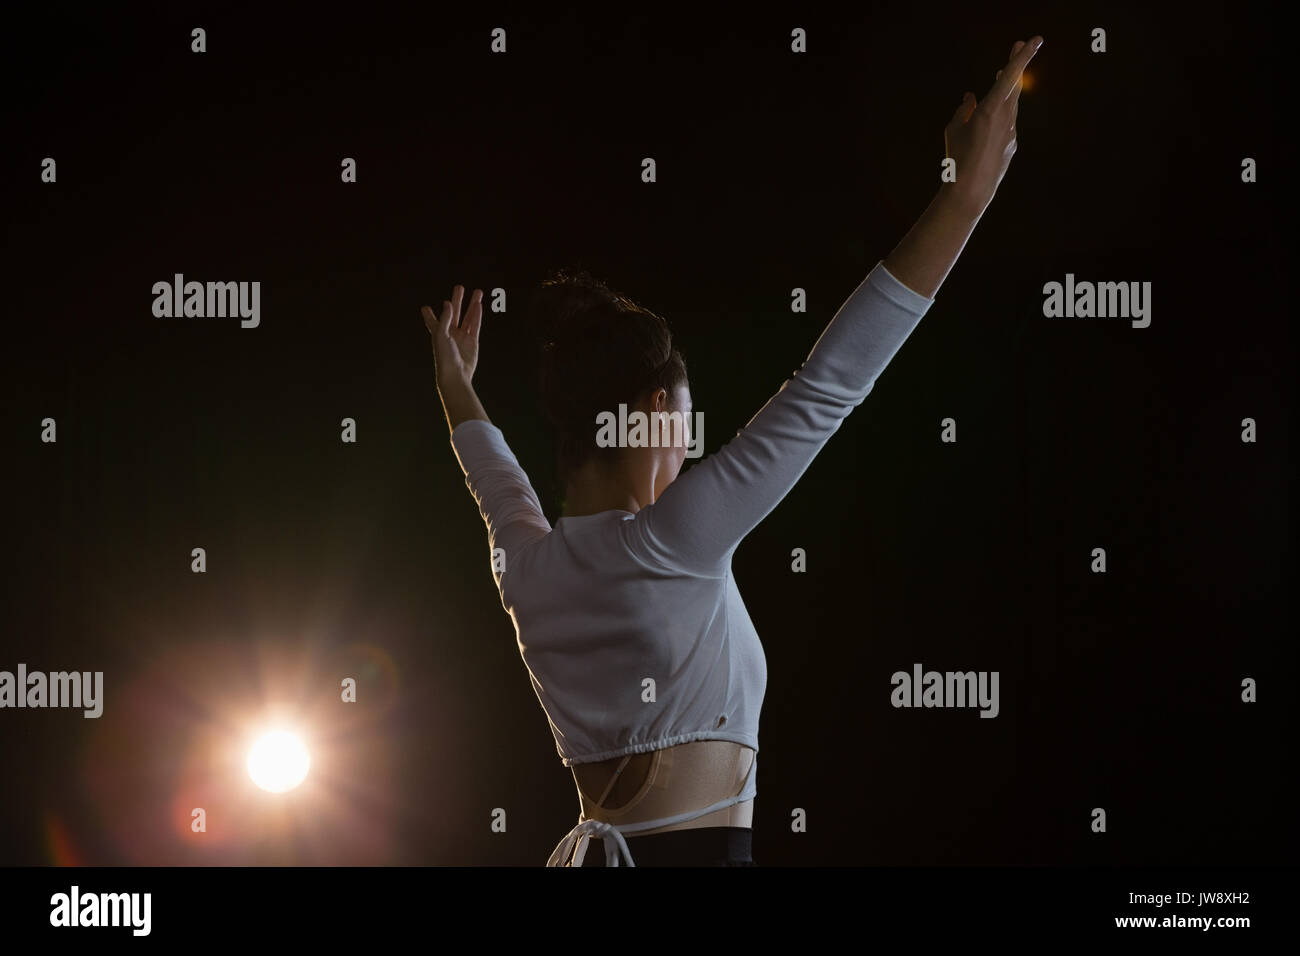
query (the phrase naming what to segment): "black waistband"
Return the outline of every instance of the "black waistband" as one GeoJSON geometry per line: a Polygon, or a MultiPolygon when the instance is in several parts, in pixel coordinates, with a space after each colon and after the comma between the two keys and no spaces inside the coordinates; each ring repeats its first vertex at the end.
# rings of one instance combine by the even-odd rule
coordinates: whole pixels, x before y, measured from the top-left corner
{"type": "MultiPolygon", "coordinates": [[[[702,866],[753,866],[752,853],[752,829],[738,827],[702,827],[641,836],[633,834],[624,836],[635,866],[641,867],[702,866]]],[[[587,848],[582,866],[605,866],[605,848],[603,839],[593,838],[587,848]]]]}

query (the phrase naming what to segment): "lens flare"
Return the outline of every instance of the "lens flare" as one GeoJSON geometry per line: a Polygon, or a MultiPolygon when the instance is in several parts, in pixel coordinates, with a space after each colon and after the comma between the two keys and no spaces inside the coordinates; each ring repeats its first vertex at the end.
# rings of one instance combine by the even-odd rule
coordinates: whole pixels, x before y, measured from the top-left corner
{"type": "Polygon", "coordinates": [[[265,734],[255,742],[249,754],[247,765],[250,776],[257,786],[272,793],[282,793],[297,787],[306,777],[310,764],[310,757],[306,748],[298,736],[287,731],[280,730],[265,734]]]}

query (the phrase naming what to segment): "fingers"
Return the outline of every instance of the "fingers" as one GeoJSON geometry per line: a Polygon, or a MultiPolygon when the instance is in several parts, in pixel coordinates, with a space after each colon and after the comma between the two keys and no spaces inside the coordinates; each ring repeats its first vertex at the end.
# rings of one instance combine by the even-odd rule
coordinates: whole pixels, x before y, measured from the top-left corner
{"type": "Polygon", "coordinates": [[[447,334],[448,320],[450,313],[450,303],[444,300],[441,321],[430,306],[421,307],[421,314],[430,336],[432,350],[435,356],[439,356],[443,352],[442,343],[447,342],[447,334]]]}
{"type": "Polygon", "coordinates": [[[1007,104],[1013,107],[1017,106],[1023,87],[1023,69],[1020,76],[1015,83],[1007,100],[1007,104]]]}
{"type": "Polygon", "coordinates": [[[456,329],[460,327],[462,314],[461,307],[464,291],[464,286],[458,284],[453,288],[452,304],[453,308],[451,329],[456,329]]]}
{"type": "Polygon", "coordinates": [[[477,340],[480,330],[483,311],[482,306],[482,289],[475,289],[472,295],[471,302],[465,318],[464,331],[471,340],[477,340]]]}
{"type": "Polygon", "coordinates": [[[440,335],[445,336],[449,331],[452,312],[452,303],[447,300],[443,300],[441,314],[437,314],[428,306],[422,307],[422,314],[425,319],[426,326],[431,334],[436,337],[440,335]]]}
{"type": "Polygon", "coordinates": [[[423,306],[420,311],[426,327],[432,336],[449,336],[454,333],[461,332],[473,339],[477,339],[482,320],[482,289],[474,289],[469,306],[465,311],[462,321],[461,310],[465,289],[463,285],[456,285],[453,290],[452,300],[443,300],[441,315],[436,314],[430,306],[423,306]]]}
{"type": "Polygon", "coordinates": [[[954,113],[949,125],[954,126],[964,125],[968,120],[976,105],[973,94],[968,91],[963,94],[962,99],[954,113]]]}
{"type": "Polygon", "coordinates": [[[962,99],[946,127],[944,132],[945,140],[945,150],[949,149],[954,138],[962,127],[968,122],[976,107],[974,95],[968,91],[963,94],[962,99]]]}
{"type": "Polygon", "coordinates": [[[421,315],[427,330],[432,335],[438,331],[438,319],[432,308],[426,305],[421,308],[421,315]]]}
{"type": "MultiPolygon", "coordinates": [[[[1012,47],[1009,56],[1009,61],[1015,58],[1020,49],[1025,45],[1025,41],[1017,40],[1012,47]]],[[[1019,94],[1020,84],[1017,83],[1013,89],[1013,93],[1011,97],[1013,101],[1017,99],[1019,94]]],[[[999,75],[995,76],[995,80],[1000,77],[1001,71],[997,71],[999,75]]]]}
{"type": "Polygon", "coordinates": [[[992,110],[1004,105],[1013,90],[1018,89],[1021,75],[1024,69],[1035,54],[1043,42],[1041,36],[1035,36],[1028,42],[1023,44],[1010,58],[1006,66],[997,72],[994,83],[982,104],[992,110]]]}

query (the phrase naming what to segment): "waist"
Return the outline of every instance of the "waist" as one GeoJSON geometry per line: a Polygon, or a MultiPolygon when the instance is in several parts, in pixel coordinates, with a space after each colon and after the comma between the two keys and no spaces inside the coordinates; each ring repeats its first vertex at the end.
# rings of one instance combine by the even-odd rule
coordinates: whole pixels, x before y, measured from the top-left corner
{"type": "MultiPolygon", "coordinates": [[[[742,744],[720,740],[693,741],[660,750],[572,767],[584,818],[619,825],[672,817],[709,806],[741,794],[757,753],[742,744]]],[[[630,840],[682,830],[726,828],[747,830],[752,826],[753,802],[752,798],[690,820],[628,835],[630,840]]]]}

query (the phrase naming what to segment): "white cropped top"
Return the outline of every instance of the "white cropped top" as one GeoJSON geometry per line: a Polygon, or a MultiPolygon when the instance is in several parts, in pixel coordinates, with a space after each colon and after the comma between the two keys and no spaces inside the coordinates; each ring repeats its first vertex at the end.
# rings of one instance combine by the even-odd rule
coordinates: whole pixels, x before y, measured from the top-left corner
{"type": "MultiPolygon", "coordinates": [[[[717,452],[683,471],[655,502],[635,513],[610,511],[588,516],[559,518],[552,528],[528,479],[497,427],[483,420],[465,420],[454,429],[450,440],[487,528],[495,578],[504,608],[514,621],[519,649],[565,767],[707,739],[732,740],[758,751],[758,728],[767,675],[763,648],[731,573],[731,558],[738,544],[787,494],[846,416],[861,402],[933,302],[906,287],[878,262],[829,323],[803,365],[741,430],[717,452]]],[[[631,862],[621,834],[680,822],[676,818],[619,827],[583,820],[572,834],[615,835],[605,844],[615,866],[620,852],[631,862]]],[[[687,820],[754,797],[754,767],[740,795],[686,816],[687,820]]]]}

